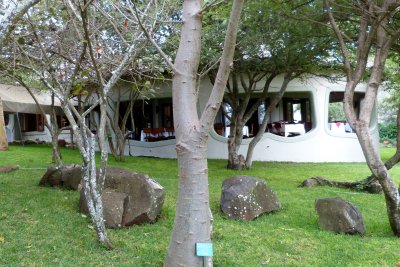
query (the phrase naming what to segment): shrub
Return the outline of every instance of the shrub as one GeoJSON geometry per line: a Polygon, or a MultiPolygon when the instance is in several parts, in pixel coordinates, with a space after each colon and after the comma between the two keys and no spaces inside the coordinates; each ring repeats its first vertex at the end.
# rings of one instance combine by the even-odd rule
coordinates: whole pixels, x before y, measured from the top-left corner
{"type": "Polygon", "coordinates": [[[392,123],[388,123],[382,124],[384,123],[379,123],[378,126],[379,126],[379,130],[380,140],[382,141],[387,140],[391,142],[396,140],[397,136],[397,131],[396,124],[392,123]]]}

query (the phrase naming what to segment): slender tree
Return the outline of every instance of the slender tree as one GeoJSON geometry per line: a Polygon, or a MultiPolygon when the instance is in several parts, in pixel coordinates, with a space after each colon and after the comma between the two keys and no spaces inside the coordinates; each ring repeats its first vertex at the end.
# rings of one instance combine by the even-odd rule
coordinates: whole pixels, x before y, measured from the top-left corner
{"type": "MultiPolygon", "coordinates": [[[[272,1],[263,3],[259,1],[248,1],[238,37],[238,43],[235,54],[234,67],[227,85],[224,100],[230,107],[230,116],[227,116],[230,122],[230,134],[228,138],[228,162],[227,167],[233,169],[250,168],[252,164],[253,153],[254,149],[263,136],[271,113],[275,110],[277,105],[281,100],[291,80],[303,76],[312,74],[319,75],[328,71],[333,71],[335,66],[327,60],[331,56],[333,36],[326,24],[326,17],[322,16],[321,5],[312,1],[305,3],[301,1],[272,1]],[[245,157],[238,154],[243,138],[243,128],[258,110],[261,104],[265,104],[265,114],[259,123],[253,123],[253,127],[249,125],[251,133],[255,135],[251,140],[245,157]],[[278,77],[282,77],[279,91],[272,93],[270,89],[271,82],[278,77]],[[311,20],[320,23],[310,23],[311,20]]],[[[209,27],[205,37],[213,49],[206,47],[207,57],[202,58],[207,62],[218,50],[218,28],[209,27]]],[[[223,6],[212,13],[210,20],[223,19],[213,13],[223,13],[223,6]]]]}
{"type": "MultiPolygon", "coordinates": [[[[178,162],[179,187],[174,226],[167,255],[164,266],[203,266],[203,258],[195,256],[195,243],[211,243],[211,223],[212,217],[209,206],[208,174],[207,159],[207,143],[209,132],[222,101],[224,91],[230,70],[233,66],[233,58],[240,15],[244,0],[234,0],[231,13],[226,32],[223,50],[218,70],[211,94],[203,111],[199,114],[197,109],[199,84],[200,80],[199,69],[201,54],[201,42],[203,22],[203,13],[216,4],[214,2],[204,5],[202,0],[184,0],[181,14],[182,26],[180,30],[180,40],[174,63],[170,59],[165,52],[161,50],[152,33],[148,31],[145,24],[139,22],[147,37],[165,60],[173,72],[172,89],[174,122],[176,137],[176,147],[178,162]]],[[[206,265],[213,264],[209,260],[206,265]]],[[[140,14],[136,8],[136,15],[140,14]]]]}
{"type": "Polygon", "coordinates": [[[381,185],[385,196],[386,203],[389,221],[393,232],[396,236],[400,236],[400,197],[398,189],[391,177],[386,166],[381,160],[379,150],[375,145],[369,130],[369,126],[379,87],[381,82],[386,60],[391,47],[400,38],[400,30],[397,25],[398,18],[396,10],[400,7],[400,1],[374,1],[352,2],[352,6],[347,6],[342,2],[324,0],[325,7],[332,27],[338,39],[343,59],[343,64],[347,79],[344,101],[344,110],[348,121],[356,133],[370,169],[381,185]],[[347,23],[343,24],[339,23],[335,17],[337,11],[341,11],[344,5],[352,11],[347,21],[357,21],[357,26],[358,32],[354,34],[354,28],[350,29],[357,40],[348,44],[347,40],[352,40],[351,37],[345,30],[350,28],[347,23]],[[353,105],[354,92],[356,87],[366,75],[367,79],[367,87],[364,100],[359,113],[357,113],[353,105]],[[355,48],[355,57],[352,57],[351,48],[355,48]],[[369,63],[372,65],[368,71],[369,63]]]}
{"type": "MultiPolygon", "coordinates": [[[[84,193],[92,220],[100,242],[108,248],[112,248],[104,223],[101,197],[105,179],[108,156],[108,149],[106,143],[106,127],[108,103],[108,95],[117,83],[122,75],[128,70],[145,43],[140,38],[141,32],[137,30],[137,25],[131,24],[130,41],[121,41],[123,36],[115,32],[128,30],[122,20],[99,19],[96,15],[104,16],[102,7],[91,1],[67,1],[53,3],[56,7],[47,12],[41,12],[40,8],[34,10],[26,20],[25,24],[13,32],[15,43],[12,51],[8,51],[13,57],[15,70],[22,69],[41,81],[42,85],[59,99],[64,113],[70,123],[74,136],[75,143],[79,149],[82,159],[82,180],[84,193]],[[95,108],[99,109],[98,131],[94,134],[88,124],[87,118],[95,108]],[[84,94],[93,97],[88,106],[80,105],[77,109],[70,97],[76,95],[80,97],[84,94]],[[97,170],[95,156],[96,140],[101,157],[100,166],[97,170]],[[122,29],[114,26],[117,21],[121,21],[122,29]]],[[[146,13],[142,13],[140,18],[151,19],[146,13]]],[[[108,5],[109,13],[114,10],[108,5]]]]}
{"type": "Polygon", "coordinates": [[[195,242],[211,242],[211,223],[208,190],[207,143],[208,136],[219,107],[222,101],[224,91],[232,63],[240,15],[244,0],[234,0],[230,18],[227,29],[223,52],[215,83],[205,108],[199,117],[196,107],[198,94],[196,93],[198,86],[197,74],[200,60],[202,25],[201,14],[204,8],[201,1],[183,1],[181,38],[174,64],[173,91],[174,124],[176,131],[176,147],[178,159],[179,177],[179,189],[174,226],[167,257],[164,266],[202,266],[202,259],[194,254],[195,242]]]}

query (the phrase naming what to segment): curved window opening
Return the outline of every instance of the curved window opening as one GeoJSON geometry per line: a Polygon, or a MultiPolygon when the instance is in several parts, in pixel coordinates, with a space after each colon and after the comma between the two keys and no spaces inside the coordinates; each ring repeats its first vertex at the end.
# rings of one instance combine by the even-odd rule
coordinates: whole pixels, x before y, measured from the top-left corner
{"type": "MultiPolygon", "coordinates": [[[[265,132],[267,132],[284,137],[293,137],[305,134],[315,127],[313,121],[315,121],[315,114],[313,114],[313,102],[312,92],[293,92],[291,93],[287,93],[277,105],[273,111],[269,114],[268,122],[265,132]]],[[[246,123],[243,129],[243,138],[248,138],[253,136],[258,133],[267,110],[271,102],[272,94],[262,103],[246,123]]],[[[227,138],[229,137],[230,131],[230,119],[232,115],[232,108],[228,103],[224,103],[218,113],[214,123],[214,129],[216,133],[227,138]]],[[[249,107],[256,103],[257,99],[251,99],[249,102],[249,107]]]]}
{"type": "MultiPolygon", "coordinates": [[[[328,130],[332,133],[337,134],[354,133],[354,131],[350,125],[347,121],[345,116],[343,103],[344,97],[344,92],[340,92],[332,91],[329,96],[328,113],[328,130]]],[[[354,95],[354,103],[353,103],[357,116],[359,116],[360,108],[363,99],[366,94],[357,92],[354,95]]]]}

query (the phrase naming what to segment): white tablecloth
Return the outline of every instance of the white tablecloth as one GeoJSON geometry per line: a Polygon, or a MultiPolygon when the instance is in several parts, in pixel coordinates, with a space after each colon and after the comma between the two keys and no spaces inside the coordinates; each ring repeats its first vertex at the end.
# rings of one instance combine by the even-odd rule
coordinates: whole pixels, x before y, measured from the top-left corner
{"type": "Polygon", "coordinates": [[[345,124],[341,122],[332,122],[334,123],[329,123],[329,127],[332,132],[335,133],[344,133],[346,132],[345,128],[345,124]]]}
{"type": "Polygon", "coordinates": [[[298,124],[283,124],[283,125],[285,136],[286,137],[291,133],[301,134],[305,134],[305,129],[304,124],[300,123],[296,123],[298,124]]]}
{"type": "MultiPolygon", "coordinates": [[[[244,137],[245,136],[249,136],[249,130],[248,126],[244,126],[242,132],[244,137]]],[[[225,127],[225,132],[224,136],[227,138],[229,137],[230,133],[230,127],[225,127]]]]}
{"type": "Polygon", "coordinates": [[[334,123],[329,123],[329,128],[332,132],[337,133],[353,132],[353,131],[349,123],[339,122],[332,122],[334,123]]]}

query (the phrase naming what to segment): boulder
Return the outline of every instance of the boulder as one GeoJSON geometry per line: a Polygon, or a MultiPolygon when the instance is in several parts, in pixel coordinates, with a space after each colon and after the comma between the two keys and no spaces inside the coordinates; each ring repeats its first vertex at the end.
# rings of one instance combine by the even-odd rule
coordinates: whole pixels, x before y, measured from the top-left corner
{"type": "Polygon", "coordinates": [[[223,183],[220,202],[220,207],[223,213],[230,219],[252,220],[264,213],[268,213],[279,210],[281,206],[280,202],[275,193],[267,186],[265,181],[254,177],[246,176],[236,176],[225,180],[223,183]]]}
{"type": "Polygon", "coordinates": [[[62,167],[52,167],[48,168],[46,172],[39,182],[39,186],[44,186],[57,187],[65,189],[78,190],[79,186],[81,182],[81,166],[77,165],[66,165],[62,167]]]}
{"type": "Polygon", "coordinates": [[[353,204],[339,197],[331,198],[317,199],[315,203],[315,208],[319,216],[319,224],[321,228],[338,233],[353,234],[359,234],[363,235],[366,232],[364,224],[361,213],[357,209],[353,204]]]}
{"type": "MultiPolygon", "coordinates": [[[[145,174],[139,174],[128,170],[117,168],[108,168],[105,183],[105,187],[102,196],[104,211],[104,218],[107,226],[113,228],[126,227],[156,221],[161,211],[164,201],[165,192],[162,186],[145,174]]],[[[84,194],[82,189],[80,203],[80,212],[88,214],[88,210],[84,194]]]]}
{"type": "Polygon", "coordinates": [[[122,226],[123,217],[124,213],[124,206],[127,200],[128,195],[125,193],[115,192],[109,189],[104,190],[102,195],[104,215],[105,224],[112,228],[118,228],[122,226]]]}

